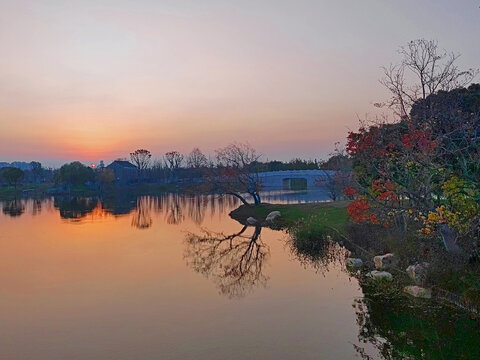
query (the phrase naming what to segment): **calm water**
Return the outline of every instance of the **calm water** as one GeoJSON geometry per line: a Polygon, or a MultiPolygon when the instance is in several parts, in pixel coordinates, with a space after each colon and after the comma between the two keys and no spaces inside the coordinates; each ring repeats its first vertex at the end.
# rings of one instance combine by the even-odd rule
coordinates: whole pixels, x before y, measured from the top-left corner
{"type": "Polygon", "coordinates": [[[102,202],[95,199],[70,199],[22,200],[0,203],[0,359],[97,360],[116,359],[349,359],[358,356],[353,344],[359,344],[358,312],[353,306],[362,293],[356,279],[348,276],[342,265],[343,249],[333,245],[326,249],[329,255],[319,261],[312,261],[297,254],[286,234],[268,229],[245,228],[229,217],[227,213],[239,205],[233,198],[200,197],[192,198],[176,195],[111,200],[102,202]]]}

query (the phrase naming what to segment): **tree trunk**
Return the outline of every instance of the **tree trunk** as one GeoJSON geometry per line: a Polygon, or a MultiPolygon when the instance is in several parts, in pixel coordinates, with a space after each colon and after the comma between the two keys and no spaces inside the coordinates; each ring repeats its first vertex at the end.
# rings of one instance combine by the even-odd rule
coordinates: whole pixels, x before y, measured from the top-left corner
{"type": "Polygon", "coordinates": [[[253,191],[255,192],[250,193],[254,200],[254,205],[256,206],[261,204],[261,201],[260,196],[257,192],[253,191]]]}
{"type": "Polygon", "coordinates": [[[256,194],[256,198],[255,205],[260,205],[261,203],[261,199],[259,194],[257,192],[256,194]]]}

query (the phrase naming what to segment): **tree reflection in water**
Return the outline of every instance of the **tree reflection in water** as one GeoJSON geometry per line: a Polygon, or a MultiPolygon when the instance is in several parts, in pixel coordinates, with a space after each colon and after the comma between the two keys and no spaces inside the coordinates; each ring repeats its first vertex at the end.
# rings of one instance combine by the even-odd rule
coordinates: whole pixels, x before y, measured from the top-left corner
{"type": "Polygon", "coordinates": [[[21,216],[25,211],[25,204],[23,200],[20,200],[17,199],[9,201],[3,203],[3,207],[2,210],[4,214],[13,217],[21,216]]]}
{"type": "Polygon", "coordinates": [[[33,200],[32,201],[32,208],[31,213],[33,216],[38,215],[41,213],[42,209],[42,201],[37,199],[33,200]]]}
{"type": "MultiPolygon", "coordinates": [[[[400,293],[391,286],[369,282],[361,282],[364,298],[355,300],[353,305],[355,309],[359,328],[359,339],[361,343],[373,345],[377,350],[382,359],[480,359],[480,322],[463,311],[434,300],[412,299],[400,293]]],[[[373,359],[362,346],[354,345],[356,351],[364,359],[373,359]]]]}
{"type": "Polygon", "coordinates": [[[173,194],[172,196],[167,197],[166,212],[166,220],[168,224],[172,224],[176,225],[182,223],[184,219],[183,209],[185,205],[185,197],[177,194],[173,194]]]}
{"type": "Polygon", "coordinates": [[[59,211],[61,218],[66,219],[73,221],[78,222],[84,217],[95,209],[99,203],[97,198],[71,197],[56,197],[54,200],[54,205],[59,211]]]}
{"type": "Polygon", "coordinates": [[[249,227],[245,226],[237,233],[227,235],[204,230],[200,235],[189,233],[186,237],[186,249],[184,255],[188,265],[192,267],[195,271],[213,280],[222,295],[232,298],[243,297],[255,287],[266,285],[268,278],[263,272],[265,263],[269,257],[270,251],[267,245],[263,243],[260,236],[261,232],[261,226],[255,227],[252,235],[248,236],[244,234],[249,227]]]}
{"type": "Polygon", "coordinates": [[[307,236],[298,236],[291,232],[287,238],[287,245],[290,249],[291,253],[296,260],[302,264],[305,268],[310,267],[323,274],[329,271],[329,270],[332,265],[345,266],[345,259],[348,257],[349,251],[334,241],[328,236],[311,238],[307,236]]]}
{"type": "Polygon", "coordinates": [[[133,213],[131,225],[139,229],[145,229],[149,228],[152,224],[153,220],[151,215],[152,201],[151,197],[144,196],[138,198],[136,203],[136,207],[133,213]]]}
{"type": "Polygon", "coordinates": [[[235,197],[222,197],[207,195],[190,196],[183,194],[172,193],[159,196],[144,196],[138,197],[128,192],[120,192],[103,198],[93,197],[76,197],[62,196],[45,198],[41,200],[35,199],[20,199],[9,201],[0,201],[0,211],[11,217],[19,217],[26,211],[32,215],[37,215],[44,211],[52,211],[56,209],[59,213],[61,218],[74,222],[102,220],[110,216],[125,216],[131,214],[132,218],[131,225],[139,229],[145,229],[150,228],[153,222],[153,213],[158,214],[163,213],[167,224],[177,225],[184,222],[187,218],[197,224],[201,224],[204,220],[207,213],[213,217],[214,213],[224,214],[227,209],[232,209],[239,203],[235,197]]]}
{"type": "Polygon", "coordinates": [[[189,203],[188,210],[188,214],[189,218],[197,224],[201,224],[203,222],[208,204],[207,199],[205,196],[196,196],[194,197],[190,197],[188,201],[189,203]]]}
{"type": "Polygon", "coordinates": [[[53,211],[53,198],[37,199],[27,199],[23,198],[21,199],[16,199],[8,201],[0,201],[0,209],[2,213],[8,216],[13,217],[18,217],[25,214],[29,214],[33,216],[40,215],[44,211],[53,211]]]}

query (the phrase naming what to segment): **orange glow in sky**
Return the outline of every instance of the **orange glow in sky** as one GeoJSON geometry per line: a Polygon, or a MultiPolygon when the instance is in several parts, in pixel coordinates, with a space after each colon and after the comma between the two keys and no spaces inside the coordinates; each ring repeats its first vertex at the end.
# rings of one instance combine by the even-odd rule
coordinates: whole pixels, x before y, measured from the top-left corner
{"type": "Polygon", "coordinates": [[[336,141],[343,141],[348,130],[357,127],[359,117],[376,114],[372,103],[384,100],[388,96],[377,80],[381,77],[380,67],[398,60],[396,49],[410,40],[424,37],[436,39],[443,48],[462,53],[459,66],[475,66],[480,58],[480,47],[476,45],[480,31],[479,10],[476,2],[418,1],[387,2],[383,1],[258,1],[254,2],[196,1],[56,1],[17,0],[0,2],[0,161],[39,160],[56,165],[68,160],[97,161],[125,157],[136,148],[147,148],[156,158],[171,150],[186,152],[197,146],[208,153],[233,141],[247,141],[268,158],[287,160],[294,157],[325,158],[332,150],[336,141]]]}

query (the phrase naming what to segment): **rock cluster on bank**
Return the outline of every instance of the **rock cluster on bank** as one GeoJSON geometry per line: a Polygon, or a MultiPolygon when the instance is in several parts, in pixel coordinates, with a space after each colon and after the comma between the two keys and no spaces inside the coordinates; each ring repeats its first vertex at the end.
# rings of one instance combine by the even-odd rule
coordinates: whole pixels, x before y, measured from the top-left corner
{"type": "MultiPolygon", "coordinates": [[[[269,213],[265,219],[265,223],[272,223],[280,217],[281,217],[281,213],[278,211],[273,211],[269,213]]],[[[261,225],[262,221],[251,216],[246,219],[246,223],[249,225],[261,225]]]]}
{"type": "Polygon", "coordinates": [[[349,258],[346,260],[346,264],[348,267],[355,268],[361,268],[363,265],[363,261],[359,258],[349,258]]]}
{"type": "Polygon", "coordinates": [[[374,261],[375,268],[379,270],[384,269],[384,270],[389,269],[397,265],[398,262],[398,258],[391,253],[387,253],[387,254],[376,256],[373,259],[373,263],[374,261]]]}
{"type": "Polygon", "coordinates": [[[383,280],[392,281],[393,279],[393,277],[391,273],[384,271],[372,270],[369,274],[370,277],[376,280],[383,280]]]}
{"type": "Polygon", "coordinates": [[[432,297],[431,289],[426,288],[414,285],[410,285],[412,286],[407,286],[403,288],[404,292],[412,296],[419,298],[423,298],[428,299],[432,297]]]}
{"type": "Polygon", "coordinates": [[[276,220],[277,218],[281,217],[281,213],[278,211],[271,211],[267,216],[265,220],[267,222],[272,222],[276,220]]]}
{"type": "MultiPolygon", "coordinates": [[[[432,297],[432,293],[431,289],[420,286],[424,284],[426,280],[426,275],[429,265],[429,264],[425,262],[423,263],[418,263],[407,267],[406,272],[410,279],[414,281],[416,285],[411,285],[403,287],[403,292],[411,296],[418,298],[428,299],[432,297]]],[[[375,280],[393,281],[393,275],[387,271],[396,267],[398,263],[398,259],[393,253],[387,253],[387,254],[375,256],[373,259],[373,263],[376,269],[368,273],[367,276],[375,280]]],[[[346,262],[347,266],[351,268],[357,268],[363,265],[362,259],[348,258],[346,262]]]]}
{"type": "Polygon", "coordinates": [[[409,277],[418,285],[422,285],[425,283],[426,279],[426,275],[429,264],[425,262],[420,264],[411,265],[407,267],[406,271],[409,277]]]}

